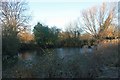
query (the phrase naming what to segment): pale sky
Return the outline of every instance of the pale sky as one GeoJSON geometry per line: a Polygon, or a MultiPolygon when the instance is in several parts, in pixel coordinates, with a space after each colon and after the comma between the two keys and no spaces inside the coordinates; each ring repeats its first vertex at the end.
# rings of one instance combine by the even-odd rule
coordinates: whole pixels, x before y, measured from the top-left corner
{"type": "MultiPolygon", "coordinates": [[[[74,21],[75,19],[76,21],[79,16],[80,18],[80,10],[81,12],[84,8],[85,9],[89,8],[93,6],[97,6],[101,4],[104,1],[102,0],[96,0],[98,1],[90,0],[92,1],[86,0],[67,0],[69,1],[65,0],[29,0],[28,3],[29,1],[29,6],[32,17],[32,21],[31,19],[30,24],[32,26],[32,30],[33,28],[37,23],[38,22],[40,22],[49,26],[57,26],[58,28],[65,29],[65,25],[66,27],[69,23],[74,21]]],[[[108,2],[115,1],[119,1],[117,0],[103,0],[108,2]]]]}

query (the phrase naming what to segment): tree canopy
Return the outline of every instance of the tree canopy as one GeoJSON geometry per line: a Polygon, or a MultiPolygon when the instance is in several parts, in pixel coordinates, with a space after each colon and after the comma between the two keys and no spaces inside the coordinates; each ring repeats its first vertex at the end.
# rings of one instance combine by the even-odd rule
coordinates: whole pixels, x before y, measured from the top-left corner
{"type": "Polygon", "coordinates": [[[33,30],[35,37],[35,39],[38,45],[45,47],[54,46],[56,43],[58,39],[58,34],[60,30],[55,27],[49,28],[49,27],[42,24],[38,22],[37,25],[36,24],[33,30]]]}

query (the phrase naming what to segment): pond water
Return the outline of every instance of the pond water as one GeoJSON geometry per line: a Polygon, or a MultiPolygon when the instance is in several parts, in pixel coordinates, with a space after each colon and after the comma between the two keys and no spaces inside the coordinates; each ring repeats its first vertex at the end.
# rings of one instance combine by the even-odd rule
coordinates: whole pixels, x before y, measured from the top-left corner
{"type": "MultiPolygon", "coordinates": [[[[61,77],[59,76],[66,77],[70,77],[72,73],[69,73],[70,69],[73,67],[69,65],[73,65],[77,63],[78,63],[79,59],[84,60],[83,58],[85,58],[80,56],[87,52],[89,54],[91,54],[93,50],[92,49],[92,48],[87,49],[79,48],[58,48],[54,49],[46,49],[42,51],[26,51],[19,53],[18,54],[18,60],[16,64],[9,70],[9,74],[3,73],[3,78],[5,75],[5,77],[7,76],[12,77],[10,76],[15,77],[33,77],[37,78],[35,77],[41,78],[54,76],[55,77],[61,77]]],[[[74,71],[71,70],[73,73],[74,71]]],[[[82,63],[80,64],[85,64],[83,63],[82,63]]],[[[77,67],[78,69],[80,68],[78,67],[77,67]]],[[[74,70],[76,70],[75,68],[74,70]]],[[[72,76],[74,76],[73,74],[72,76]]]]}
{"type": "Polygon", "coordinates": [[[77,54],[82,54],[87,53],[91,54],[93,51],[93,49],[91,48],[84,49],[82,48],[58,48],[54,49],[47,49],[43,51],[27,51],[20,53],[18,53],[18,59],[22,61],[25,60],[25,61],[30,60],[28,61],[33,60],[35,59],[40,57],[39,56],[46,54],[50,54],[55,55],[61,59],[65,58],[66,57],[73,56],[77,54]]]}

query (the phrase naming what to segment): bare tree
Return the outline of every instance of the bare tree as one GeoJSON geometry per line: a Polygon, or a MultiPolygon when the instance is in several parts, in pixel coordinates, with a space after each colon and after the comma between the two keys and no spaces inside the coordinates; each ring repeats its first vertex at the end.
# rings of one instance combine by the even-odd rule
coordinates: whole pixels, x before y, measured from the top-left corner
{"type": "Polygon", "coordinates": [[[8,1],[4,0],[6,1],[0,1],[0,21],[1,25],[0,26],[2,26],[2,45],[3,55],[6,56],[6,55],[13,56],[17,54],[15,53],[17,53],[20,46],[20,43],[18,35],[19,31],[21,31],[21,28],[23,32],[27,27],[26,26],[29,19],[28,13],[26,13],[27,9],[27,3],[23,1],[13,0],[6,0],[8,1]]]}
{"type": "Polygon", "coordinates": [[[104,32],[108,29],[109,26],[116,23],[117,22],[113,23],[116,17],[117,11],[116,13],[117,8],[116,3],[110,3],[106,4],[108,3],[103,3],[101,7],[99,9],[98,14],[97,18],[98,16],[97,20],[99,25],[99,32],[98,32],[100,36],[104,36],[100,34],[104,32]]]}
{"type": "Polygon", "coordinates": [[[82,24],[83,27],[81,28],[88,33],[92,35],[94,36],[92,37],[98,38],[101,34],[103,32],[107,29],[109,25],[111,25],[114,20],[116,13],[116,4],[114,3],[104,3],[99,7],[97,8],[96,6],[89,9],[83,11],[81,15],[82,17],[82,21],[80,22],[84,22],[82,24]]]}
{"type": "Polygon", "coordinates": [[[84,30],[88,33],[94,35],[92,36],[96,36],[97,32],[96,27],[96,23],[95,25],[96,21],[96,15],[97,17],[96,12],[97,11],[95,7],[92,8],[87,10],[85,10],[80,14],[82,14],[83,24],[82,22],[83,28],[82,26],[83,30],[84,30]]]}
{"type": "Polygon", "coordinates": [[[10,27],[11,26],[13,30],[17,30],[21,28],[21,27],[25,28],[29,20],[30,16],[29,16],[27,12],[26,14],[27,8],[27,3],[23,1],[18,0],[20,1],[14,0],[7,0],[9,1],[4,2],[6,1],[2,2],[1,0],[0,4],[1,2],[0,9],[1,7],[0,14],[0,20],[2,24],[3,25],[8,27],[9,26],[10,27]]]}
{"type": "Polygon", "coordinates": [[[79,38],[80,34],[81,34],[82,30],[79,26],[77,22],[76,21],[72,23],[69,23],[67,27],[66,28],[66,32],[68,33],[69,37],[73,37],[71,38],[75,37],[73,38],[79,38]]]}

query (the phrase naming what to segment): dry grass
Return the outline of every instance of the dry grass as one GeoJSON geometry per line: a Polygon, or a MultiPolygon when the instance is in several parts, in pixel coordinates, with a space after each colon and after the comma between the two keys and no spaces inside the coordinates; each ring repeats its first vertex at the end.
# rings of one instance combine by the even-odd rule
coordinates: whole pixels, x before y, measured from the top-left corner
{"type": "Polygon", "coordinates": [[[107,70],[105,69],[101,70],[100,75],[102,76],[100,77],[108,77],[106,78],[111,77],[118,77],[118,76],[119,62],[118,64],[120,56],[119,55],[120,41],[118,40],[112,40],[110,41],[105,41],[101,42],[97,49],[97,50],[94,51],[94,55],[95,54],[93,59],[95,59],[95,63],[96,63],[100,64],[98,65],[101,66],[101,69],[104,68],[109,68],[107,70]],[[111,68],[115,68],[116,69],[111,69],[111,68]],[[117,75],[114,75],[115,74],[117,75]]]}

